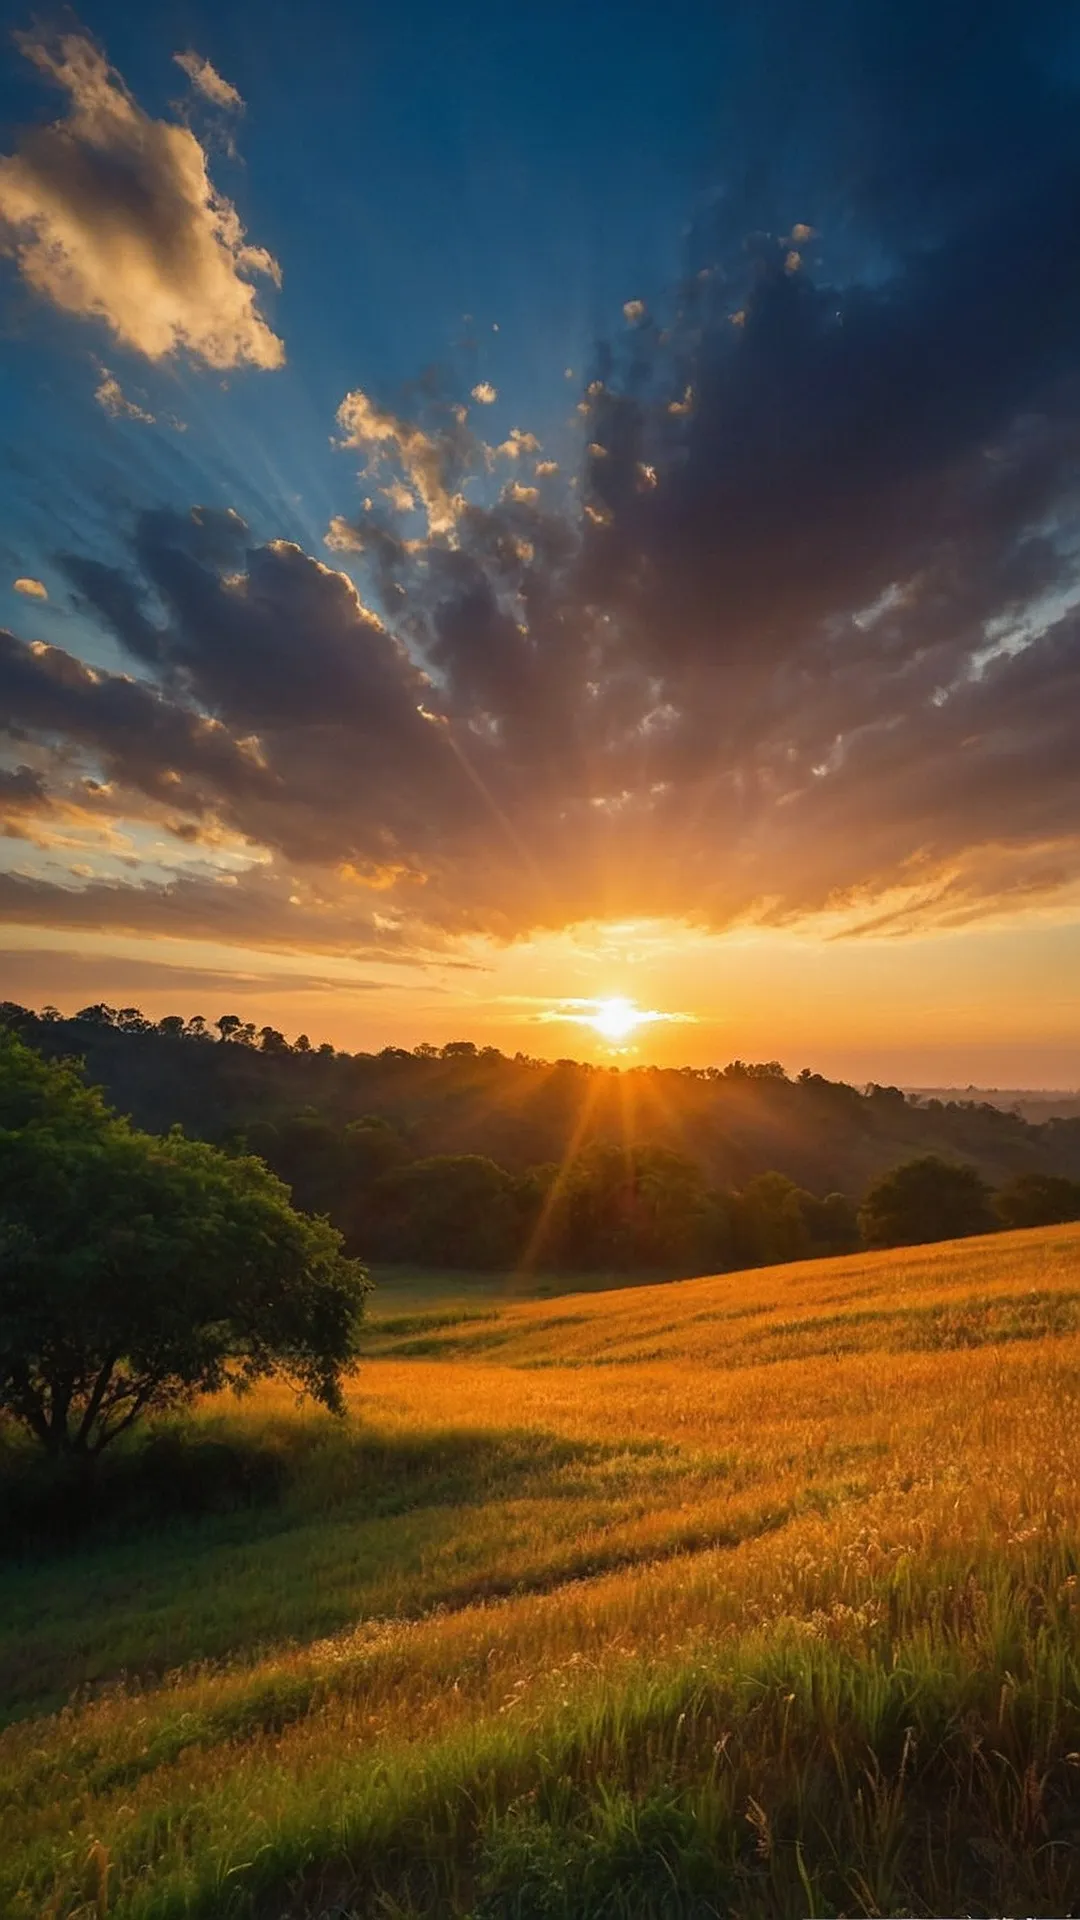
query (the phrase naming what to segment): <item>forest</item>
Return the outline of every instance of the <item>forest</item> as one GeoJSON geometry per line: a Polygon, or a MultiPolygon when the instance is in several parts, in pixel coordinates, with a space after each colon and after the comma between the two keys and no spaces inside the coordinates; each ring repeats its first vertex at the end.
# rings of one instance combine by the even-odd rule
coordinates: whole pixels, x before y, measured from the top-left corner
{"type": "Polygon", "coordinates": [[[459,1041],[354,1055],[226,1016],[148,1019],[136,1008],[87,1007],[70,1019],[5,1003],[0,1021],[48,1058],[77,1058],[119,1111],[156,1134],[175,1127],[231,1151],[254,1153],[288,1186],[301,1211],[330,1218],[350,1253],[371,1261],[447,1268],[689,1273],[730,1270],[1017,1226],[1048,1225],[1080,1216],[1080,1120],[1052,1119],[1039,1126],[985,1103],[914,1098],[891,1086],[853,1087],[805,1070],[793,1079],[775,1062],[672,1070],[543,1060],[459,1041]]]}

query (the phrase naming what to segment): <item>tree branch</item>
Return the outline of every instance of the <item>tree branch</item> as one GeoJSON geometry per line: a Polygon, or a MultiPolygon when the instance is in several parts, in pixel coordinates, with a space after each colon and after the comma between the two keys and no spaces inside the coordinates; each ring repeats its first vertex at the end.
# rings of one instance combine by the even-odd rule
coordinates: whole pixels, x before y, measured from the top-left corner
{"type": "Polygon", "coordinates": [[[77,1450],[84,1450],[95,1420],[100,1412],[105,1394],[119,1358],[119,1352],[114,1349],[107,1357],[97,1377],[73,1443],[77,1450]]]}

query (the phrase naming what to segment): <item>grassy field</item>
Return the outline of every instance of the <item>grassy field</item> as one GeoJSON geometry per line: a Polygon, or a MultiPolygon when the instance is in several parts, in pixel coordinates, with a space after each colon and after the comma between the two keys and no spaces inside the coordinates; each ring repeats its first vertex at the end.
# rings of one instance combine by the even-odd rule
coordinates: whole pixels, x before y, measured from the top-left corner
{"type": "Polygon", "coordinates": [[[345,1425],[299,1412],[279,1390],[199,1410],[199,1439],[273,1463],[272,1497],[5,1566],[0,1630],[0,1914],[339,1920],[346,1915],[524,1920],[686,1915],[791,1920],[797,1915],[1068,1914],[1080,1897],[1080,1227],[660,1285],[515,1299],[513,1284],[404,1279],[379,1294],[345,1425]]]}

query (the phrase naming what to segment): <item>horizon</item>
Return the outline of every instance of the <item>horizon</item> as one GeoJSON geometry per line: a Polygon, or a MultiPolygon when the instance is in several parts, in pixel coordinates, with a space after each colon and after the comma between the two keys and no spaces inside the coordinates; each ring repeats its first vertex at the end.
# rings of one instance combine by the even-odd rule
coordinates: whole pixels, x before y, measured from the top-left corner
{"type": "MultiPolygon", "coordinates": [[[[971,1083],[908,1083],[853,1079],[821,1072],[820,1068],[805,1061],[800,1068],[772,1056],[735,1055],[725,1061],[659,1061],[641,1056],[638,1046],[600,1044],[595,1054],[553,1054],[518,1048],[512,1054],[490,1043],[478,1043],[457,1032],[437,1041],[426,1037],[411,1044],[387,1043],[386,1049],[337,1047],[325,1034],[301,1030],[292,1036],[279,1032],[289,1052],[296,1053],[298,1040],[309,1044],[300,1048],[301,1056],[329,1043],[336,1058],[378,1058],[381,1051],[402,1052],[418,1058],[445,1058],[448,1050],[470,1045],[478,1055],[490,1050],[509,1063],[549,1068],[562,1065],[613,1072],[703,1072],[726,1073],[743,1066],[753,1078],[764,1068],[779,1068],[789,1081],[795,1082],[803,1073],[852,1086],[855,1091],[865,1092],[874,1087],[896,1088],[909,1098],[979,1094],[1057,1100],[1080,1098],[1080,1088],[1065,1086],[994,1086],[971,1083]]],[[[101,1001],[66,1010],[48,1001],[39,1006],[14,1003],[37,1019],[70,1022],[100,1007],[111,1016],[135,1013],[145,1018],[152,1031],[164,1016],[153,1018],[139,1006],[115,1007],[101,1001]]],[[[205,1037],[215,1044],[226,1036],[213,1032],[222,1018],[187,1013],[178,1016],[188,1025],[195,1018],[203,1019],[205,1037]]],[[[228,1035],[227,1044],[240,1044],[262,1052],[259,1039],[268,1022],[261,1027],[253,1017],[254,1038],[228,1035]]]]}
{"type": "Polygon", "coordinates": [[[467,1035],[506,1052],[665,1068],[773,1058],[853,1083],[1067,1094],[1080,1084],[1080,551],[1074,536],[1080,395],[1080,40],[1060,0],[963,10],[829,5],[811,26],[793,0],[716,10],[682,0],[664,17],[558,3],[533,19],[475,0],[450,18],[423,0],[398,18],[321,3],[299,41],[289,10],[241,1],[137,16],[120,0],[87,0],[53,33],[24,8],[0,58],[0,396],[8,425],[0,593],[0,962],[4,996],[32,1005],[217,1005],[352,1052],[467,1035]]]}

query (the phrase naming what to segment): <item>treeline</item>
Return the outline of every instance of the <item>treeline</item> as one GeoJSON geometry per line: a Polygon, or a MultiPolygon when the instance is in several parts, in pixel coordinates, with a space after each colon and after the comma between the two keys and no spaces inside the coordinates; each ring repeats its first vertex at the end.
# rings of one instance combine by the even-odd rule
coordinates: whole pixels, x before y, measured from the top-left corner
{"type": "Polygon", "coordinates": [[[808,1193],[862,1195],[875,1179],[902,1161],[929,1153],[970,1162],[995,1189],[1022,1172],[1080,1177],[1080,1119],[1052,1119],[1039,1126],[987,1103],[913,1098],[890,1086],[853,1087],[805,1069],[791,1077],[775,1062],[677,1069],[608,1067],[569,1060],[546,1061],[465,1042],[349,1053],[224,1013],[215,1020],[174,1015],[153,1023],[135,1007],[90,1006],[68,1019],[47,1008],[39,1015],[9,1002],[0,1017],[47,1057],[79,1056],[113,1103],[142,1127],[164,1133],[173,1124],[217,1144],[246,1133],[254,1121],[280,1122],[308,1109],[337,1129],[373,1113],[388,1121],[405,1141],[411,1158],[477,1153],[516,1174],[563,1160],[572,1141],[576,1153],[629,1141],[665,1147],[698,1163],[712,1188],[740,1190],[760,1174],[776,1170],[808,1193]]]}
{"type": "Polygon", "coordinates": [[[328,1215],[344,1234],[347,1248],[368,1260],[471,1269],[527,1266],[574,1271],[715,1271],[848,1251],[860,1243],[854,1207],[839,1193],[819,1199],[775,1171],[756,1177],[737,1193],[712,1188],[700,1164],[667,1148],[637,1144],[621,1147],[595,1144],[563,1165],[549,1163],[516,1174],[484,1155],[411,1156],[406,1141],[386,1121],[371,1115],[337,1129],[310,1112],[277,1123],[254,1123],[246,1142],[290,1187],[297,1206],[328,1215]]]}
{"type": "Polygon", "coordinates": [[[136,1008],[87,1007],[71,1019],[6,1003],[0,1019],[48,1057],[78,1056],[119,1108],[156,1133],[179,1123],[190,1133],[231,1149],[255,1151],[289,1186],[298,1206],[337,1225],[350,1252],[369,1260],[469,1268],[528,1265],[573,1271],[717,1271],[989,1230],[1000,1224],[1034,1225],[1080,1213],[1080,1123],[1064,1120],[1037,1127],[988,1105],[912,1101],[894,1087],[853,1088],[807,1071],[792,1079],[775,1062],[699,1069],[614,1069],[500,1053],[465,1041],[350,1055],[236,1016],[148,1019],[136,1008]],[[891,1202],[887,1182],[915,1164],[923,1172],[891,1202]]]}
{"type": "Polygon", "coordinates": [[[370,1260],[470,1269],[513,1267],[612,1272],[663,1271],[685,1275],[770,1265],[876,1247],[936,1241],[1014,1227],[1060,1223],[1080,1218],[1080,1183],[1056,1175],[1022,1174],[995,1192],[970,1165],[926,1155],[903,1164],[872,1184],[858,1206],[839,1191],[818,1198],[775,1170],[757,1176],[736,1191],[713,1188],[698,1163],[669,1149],[647,1145],[593,1146],[561,1165],[547,1164],[516,1175],[486,1156],[469,1155],[410,1156],[407,1142],[385,1121],[371,1115],[337,1130],[313,1113],[302,1113],[278,1124],[255,1123],[246,1142],[289,1186],[299,1208],[328,1215],[343,1233],[348,1250],[370,1260]]]}

